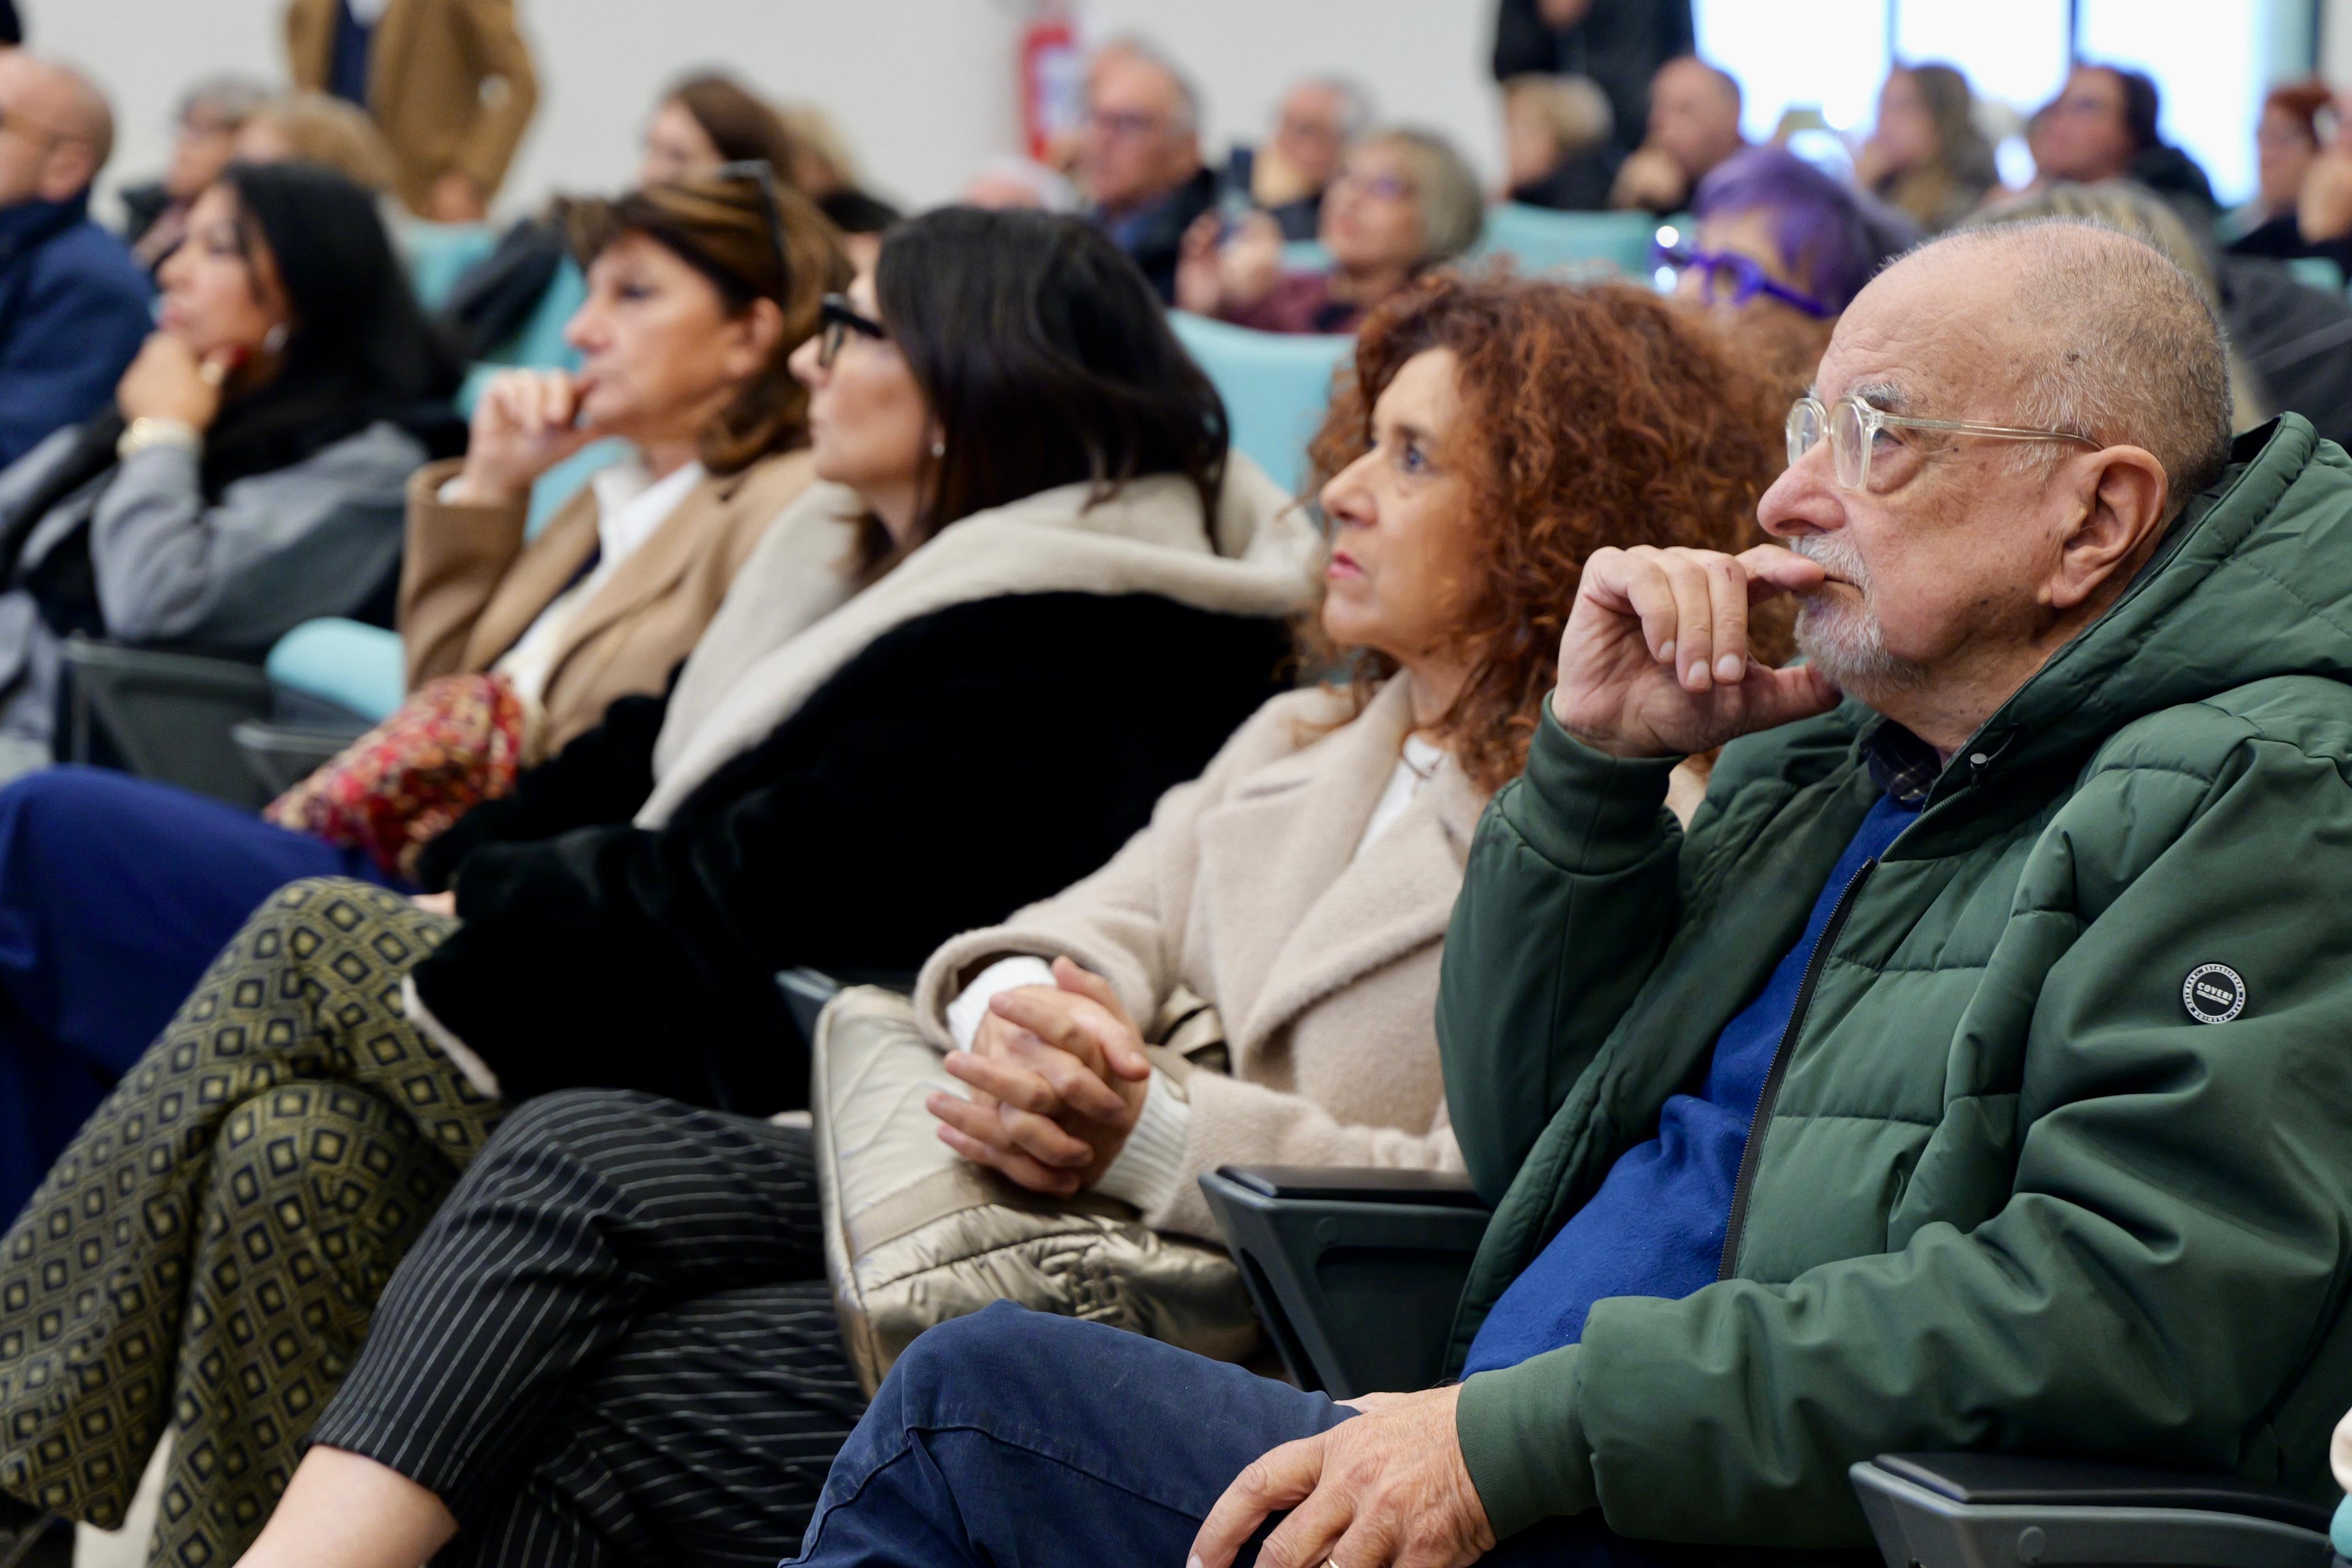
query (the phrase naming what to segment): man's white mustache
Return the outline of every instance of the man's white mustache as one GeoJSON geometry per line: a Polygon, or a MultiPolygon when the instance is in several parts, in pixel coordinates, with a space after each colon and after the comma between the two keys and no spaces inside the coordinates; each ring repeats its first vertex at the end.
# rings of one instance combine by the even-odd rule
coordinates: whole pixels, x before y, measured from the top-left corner
{"type": "Polygon", "coordinates": [[[1869,571],[1852,543],[1839,535],[1814,534],[1801,536],[1790,542],[1789,548],[1795,553],[1820,565],[1830,576],[1849,582],[1867,595],[1870,588],[1869,571]]]}

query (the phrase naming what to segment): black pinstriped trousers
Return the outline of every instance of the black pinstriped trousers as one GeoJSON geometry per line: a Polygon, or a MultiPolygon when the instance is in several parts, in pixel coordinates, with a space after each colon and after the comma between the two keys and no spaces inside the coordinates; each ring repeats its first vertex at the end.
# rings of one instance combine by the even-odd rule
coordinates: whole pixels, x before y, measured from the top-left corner
{"type": "Polygon", "coordinates": [[[833,1458],[866,1405],[842,1351],[824,1273],[807,1133],[631,1093],[574,1090],[526,1102],[484,1148],[392,1281],[359,1361],[312,1431],[311,1440],[373,1458],[436,1493],[462,1525],[438,1563],[548,1568],[643,1563],[761,1565],[794,1555],[833,1458]]]}

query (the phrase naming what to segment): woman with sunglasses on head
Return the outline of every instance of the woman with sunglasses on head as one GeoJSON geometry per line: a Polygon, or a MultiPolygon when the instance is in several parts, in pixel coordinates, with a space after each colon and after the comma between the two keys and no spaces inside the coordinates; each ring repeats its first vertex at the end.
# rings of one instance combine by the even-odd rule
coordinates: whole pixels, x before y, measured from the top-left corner
{"type": "MultiPolygon", "coordinates": [[[[1444,935],[1475,826],[1491,792],[1520,771],[1554,675],[1559,620],[1591,551],[1613,544],[1749,542],[1752,507],[1774,468],[1779,408],[1763,379],[1731,363],[1713,334],[1643,289],[1435,275],[1376,310],[1312,453],[1334,536],[1310,645],[1351,678],[1272,700],[1105,866],[1049,899],[945,943],[926,963],[913,1000],[925,1034],[979,1098],[933,1097],[944,1141],[1034,1194],[1119,1198],[1171,1242],[1220,1240],[1195,1179],[1223,1163],[1458,1169],[1433,1020],[1444,935]],[[1136,1023],[1205,1002],[1224,1023],[1230,1073],[1143,1050],[1136,1023]]],[[[615,1561],[761,1565],[796,1551],[832,1455],[864,1405],[825,1281],[811,1134],[629,1095],[582,1092],[543,1098],[510,1119],[460,1185],[387,1293],[371,1342],[247,1568],[401,1568],[407,1563],[615,1561]]]]}
{"type": "Polygon", "coordinates": [[[1309,594],[1312,530],[1265,476],[1227,452],[1221,404],[1171,334],[1144,278],[1098,231],[1076,219],[950,209],[907,224],[793,362],[809,393],[815,487],[768,531],[668,694],[616,701],[601,722],[426,847],[427,901],[341,879],[295,882],[257,910],[0,1240],[0,1491],[103,1526],[116,1522],[167,1420],[177,1437],[156,1549],[162,1560],[230,1562],[250,1539],[355,1351],[389,1272],[509,1106],[564,1087],[627,1088],[754,1116],[804,1104],[809,1060],[772,981],[780,968],[909,972],[943,939],[1060,887],[1107,857],[1277,688],[1290,617],[1309,594]],[[1043,759],[1038,734],[1076,714],[1083,735],[1043,759]]]}
{"type": "Polygon", "coordinates": [[[1254,214],[1228,238],[1220,215],[1204,215],[1186,234],[1177,275],[1178,307],[1261,331],[1298,333],[1351,333],[1368,311],[1428,269],[1453,260],[1476,241],[1483,223],[1483,198],[1475,174],[1452,145],[1433,132],[1406,128],[1374,132],[1351,147],[1322,203],[1318,237],[1330,259],[1321,271],[1284,271],[1280,228],[1268,215],[1254,214]]]}
{"type": "Polygon", "coordinates": [[[146,1047],[248,913],[275,889],[307,876],[353,875],[405,887],[423,845],[476,802],[510,793],[516,777],[593,727],[617,698],[658,692],[699,637],[761,532],[812,482],[803,391],[787,369],[788,354],[815,331],[820,296],[848,278],[829,226],[803,202],[744,176],[659,186],[579,213],[590,292],[567,331],[583,358],[579,373],[512,371],[494,378],[477,405],[467,457],[426,467],[410,479],[399,610],[411,696],[396,713],[258,818],[171,786],[102,769],[49,768],[0,790],[0,1222],[13,1217],[84,1118],[146,1047]],[[603,471],[526,543],[528,497],[538,476],[598,438],[626,440],[632,455],[603,471]]]}
{"type": "Polygon", "coordinates": [[[1794,397],[1808,386],[1839,315],[1875,272],[1920,237],[1907,217],[1842,184],[1783,149],[1759,147],[1734,155],[1701,180],[1693,203],[1696,232],[1658,253],[1659,263],[1678,272],[1676,297],[1712,311],[1735,342],[1794,397]]]}

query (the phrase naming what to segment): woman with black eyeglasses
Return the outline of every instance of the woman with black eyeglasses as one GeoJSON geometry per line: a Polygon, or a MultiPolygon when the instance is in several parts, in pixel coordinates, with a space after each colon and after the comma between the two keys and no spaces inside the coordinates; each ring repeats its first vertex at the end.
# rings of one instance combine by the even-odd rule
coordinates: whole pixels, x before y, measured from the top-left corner
{"type": "Polygon", "coordinates": [[[168,1425],[176,1443],[156,1551],[165,1560],[231,1563],[251,1540],[356,1353],[389,1274],[510,1106],[562,1089],[627,1089],[754,1117],[805,1104],[808,1057],[772,984],[781,968],[911,973],[940,942],[1059,889],[1102,862],[1282,684],[1290,619],[1311,595],[1312,530],[1266,477],[1229,453],[1218,396],[1175,342],[1141,274],[1095,229],[1076,219],[954,209],[910,221],[794,356],[820,479],[764,536],[668,693],[619,700],[601,722],[426,847],[418,873],[433,901],[341,879],[294,882],[252,915],[147,1053],[62,1155],[0,1247],[0,1490],[110,1527],[168,1425]]]}
{"type": "Polygon", "coordinates": [[[1863,196],[1782,149],[1759,148],[1736,154],[1702,179],[1693,203],[1697,232],[1659,245],[1655,263],[1674,275],[1677,297],[1715,315],[1735,342],[1794,397],[1806,391],[1838,317],[1875,272],[1921,237],[1908,218],[1870,197],[1863,196]]]}

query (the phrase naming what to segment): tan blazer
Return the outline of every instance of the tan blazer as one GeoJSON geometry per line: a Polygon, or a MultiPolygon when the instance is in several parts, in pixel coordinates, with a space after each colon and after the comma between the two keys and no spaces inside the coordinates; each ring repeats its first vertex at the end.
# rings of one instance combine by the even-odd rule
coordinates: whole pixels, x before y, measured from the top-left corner
{"type": "MultiPolygon", "coordinates": [[[[532,754],[547,755],[599,721],[609,703],[625,695],[661,692],[715,614],[740,568],[772,521],[812,483],[814,459],[803,450],[765,458],[734,476],[706,478],[593,595],[568,627],[542,692],[543,722],[532,736],[532,754]]],[[[527,509],[450,506],[438,500],[438,489],[461,466],[454,459],[422,468],[410,482],[398,617],[411,689],[440,675],[487,670],[518,641],[540,613],[577,579],[597,547],[599,512],[592,486],[558,510],[535,540],[524,542],[527,509]]]]}
{"type": "MultiPolygon", "coordinates": [[[[421,212],[434,182],[453,170],[471,177],[488,198],[495,195],[535,110],[539,89],[531,55],[516,22],[513,0],[391,0],[375,29],[370,51],[368,106],[395,157],[398,194],[410,209],[421,212]]],[[[289,0],[284,20],[290,74],[299,89],[324,91],[328,87],[340,0],[289,0]]]]}
{"type": "Polygon", "coordinates": [[[1168,792],[1141,832],[1101,871],[993,928],[951,939],[925,965],[914,998],[927,1037],[947,1046],[946,1004],[986,964],[1008,954],[1066,955],[1110,981],[1132,1017],[1148,1021],[1179,984],[1219,1008],[1231,1056],[1231,1077],[1195,1071],[1182,1084],[1192,1103],[1182,1182],[1171,1204],[1143,1216],[1152,1226],[1213,1238],[1219,1234],[1197,1190],[1196,1177],[1226,1163],[1461,1169],[1446,1111],[1433,1018],[1442,944],[1484,797],[1450,759],[1397,821],[1359,856],[1354,851],[1400,757],[1411,714],[1402,681],[1394,681],[1352,722],[1328,731],[1301,722],[1340,711],[1332,694],[1310,689],[1275,699],[1235,734],[1200,780],[1168,792]]]}

